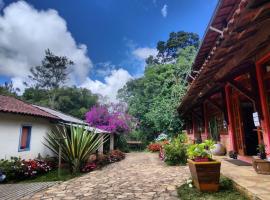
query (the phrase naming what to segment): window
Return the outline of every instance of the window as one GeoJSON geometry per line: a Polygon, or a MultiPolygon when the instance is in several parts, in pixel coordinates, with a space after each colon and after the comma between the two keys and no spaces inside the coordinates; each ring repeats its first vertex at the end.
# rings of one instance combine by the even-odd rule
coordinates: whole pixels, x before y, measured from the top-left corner
{"type": "Polygon", "coordinates": [[[31,132],[31,128],[33,127],[29,126],[22,126],[20,135],[19,146],[19,151],[25,151],[30,150],[30,146],[31,132]]]}

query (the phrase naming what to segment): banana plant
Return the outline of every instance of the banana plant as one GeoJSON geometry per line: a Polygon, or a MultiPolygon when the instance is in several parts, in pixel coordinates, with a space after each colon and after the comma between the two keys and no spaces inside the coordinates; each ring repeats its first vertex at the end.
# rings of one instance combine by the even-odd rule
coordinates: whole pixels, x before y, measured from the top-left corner
{"type": "Polygon", "coordinates": [[[68,164],[73,174],[74,173],[78,173],[83,165],[88,159],[90,155],[96,152],[100,146],[108,140],[108,135],[103,135],[88,131],[86,127],[80,126],[73,126],[71,125],[68,130],[65,126],[57,126],[50,132],[46,135],[48,136],[44,138],[45,140],[44,145],[52,151],[58,156],[60,146],[62,151],[61,156],[64,161],[68,164]]]}

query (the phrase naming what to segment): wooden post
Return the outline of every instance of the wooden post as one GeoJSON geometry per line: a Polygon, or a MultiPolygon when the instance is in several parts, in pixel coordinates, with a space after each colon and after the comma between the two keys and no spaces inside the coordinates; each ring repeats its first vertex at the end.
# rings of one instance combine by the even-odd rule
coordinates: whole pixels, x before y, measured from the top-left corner
{"type": "Polygon", "coordinates": [[[233,117],[234,117],[233,115],[231,101],[231,97],[230,99],[231,93],[231,89],[229,85],[225,85],[225,92],[227,108],[228,116],[228,122],[229,122],[228,126],[228,130],[230,145],[230,150],[236,151],[235,139],[234,132],[233,117]]]}
{"type": "Polygon", "coordinates": [[[59,153],[58,160],[59,158],[58,163],[58,178],[60,178],[61,174],[61,154],[62,152],[61,145],[59,145],[59,153]]]}
{"type": "Polygon", "coordinates": [[[114,150],[114,134],[110,134],[110,151],[114,150]]]}
{"type": "Polygon", "coordinates": [[[270,59],[270,53],[264,57],[256,63],[256,72],[258,83],[260,97],[262,109],[263,116],[264,116],[263,120],[261,120],[262,131],[263,131],[264,142],[266,146],[266,149],[267,153],[270,153],[270,126],[269,122],[270,120],[269,116],[268,107],[266,100],[267,98],[264,89],[263,77],[262,66],[263,63],[270,59]]]}
{"type": "Polygon", "coordinates": [[[207,113],[207,104],[205,101],[203,104],[203,109],[204,113],[203,111],[204,115],[204,129],[205,127],[204,134],[205,134],[207,139],[209,138],[208,125],[209,121],[207,113]]]}
{"type": "Polygon", "coordinates": [[[98,150],[98,154],[103,154],[104,150],[104,143],[103,145],[104,139],[104,134],[103,133],[99,133],[102,134],[101,139],[102,139],[102,143],[98,150]]]}

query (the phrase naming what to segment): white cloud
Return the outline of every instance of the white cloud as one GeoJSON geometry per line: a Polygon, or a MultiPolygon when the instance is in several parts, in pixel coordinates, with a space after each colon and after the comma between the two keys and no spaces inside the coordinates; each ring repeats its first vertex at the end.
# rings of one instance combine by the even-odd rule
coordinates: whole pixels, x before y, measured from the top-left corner
{"type": "Polygon", "coordinates": [[[105,80],[105,83],[102,82],[98,80],[93,80],[89,78],[86,79],[86,80],[80,87],[86,88],[92,91],[93,93],[98,94],[99,94],[108,98],[112,102],[117,102],[116,98],[118,90],[122,88],[126,83],[127,82],[132,79],[132,77],[129,73],[129,72],[121,68],[117,70],[112,70],[110,75],[106,76],[104,80],[105,80]]]}
{"type": "Polygon", "coordinates": [[[144,48],[137,48],[132,51],[132,54],[137,58],[141,60],[144,60],[144,62],[146,58],[147,59],[150,55],[155,56],[156,56],[158,52],[156,48],[142,47],[144,48]]]}
{"type": "Polygon", "coordinates": [[[0,17],[0,67],[0,74],[7,76],[16,81],[16,85],[20,85],[18,80],[23,80],[28,74],[31,67],[39,65],[44,56],[45,50],[49,48],[56,55],[66,56],[73,61],[76,64],[70,68],[70,84],[80,84],[85,80],[92,65],[91,61],[87,55],[87,47],[83,44],[77,44],[75,40],[67,29],[66,21],[60,16],[57,11],[52,9],[46,10],[37,10],[33,7],[24,1],[19,1],[9,5],[3,9],[3,13],[0,17]]]}
{"type": "Polygon", "coordinates": [[[164,18],[166,18],[168,13],[168,5],[166,4],[165,3],[161,10],[161,13],[164,18]]]}
{"type": "Polygon", "coordinates": [[[104,62],[96,63],[93,69],[94,73],[97,74],[97,75],[102,77],[107,76],[111,74],[112,70],[115,70],[116,69],[116,65],[112,64],[111,61],[106,61],[108,62],[104,62]]]}

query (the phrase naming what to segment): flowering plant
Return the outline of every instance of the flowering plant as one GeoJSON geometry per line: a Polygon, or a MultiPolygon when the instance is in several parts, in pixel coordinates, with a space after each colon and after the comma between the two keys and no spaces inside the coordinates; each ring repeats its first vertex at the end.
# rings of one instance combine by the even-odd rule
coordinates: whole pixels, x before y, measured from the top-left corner
{"type": "Polygon", "coordinates": [[[160,143],[152,143],[148,145],[147,148],[149,151],[154,152],[160,151],[160,150],[162,146],[160,143]]]}
{"type": "Polygon", "coordinates": [[[97,165],[96,164],[92,162],[93,163],[88,163],[80,170],[83,172],[88,172],[92,171],[97,168],[97,165]]]}
{"type": "Polygon", "coordinates": [[[51,170],[52,168],[47,162],[40,160],[34,159],[36,160],[22,160],[19,158],[15,157],[11,157],[11,159],[9,160],[3,160],[5,159],[0,160],[0,172],[2,178],[1,178],[0,182],[5,180],[9,181],[14,180],[19,180],[29,178],[31,178],[39,174],[43,174],[51,170]]]}
{"type": "Polygon", "coordinates": [[[109,159],[110,163],[115,162],[117,162],[125,158],[125,154],[119,150],[115,150],[111,151],[109,155],[109,159]]]}
{"type": "Polygon", "coordinates": [[[38,174],[43,174],[51,170],[52,168],[52,167],[48,165],[45,161],[34,159],[36,160],[31,160],[25,161],[27,160],[22,160],[23,172],[24,170],[23,175],[26,177],[32,177],[38,174]]]}
{"type": "Polygon", "coordinates": [[[125,112],[121,111],[116,105],[114,109],[114,106],[111,110],[106,106],[103,105],[99,106],[95,106],[91,108],[91,110],[86,113],[86,122],[91,126],[113,133],[129,133],[131,130],[132,117],[125,112]]]}

